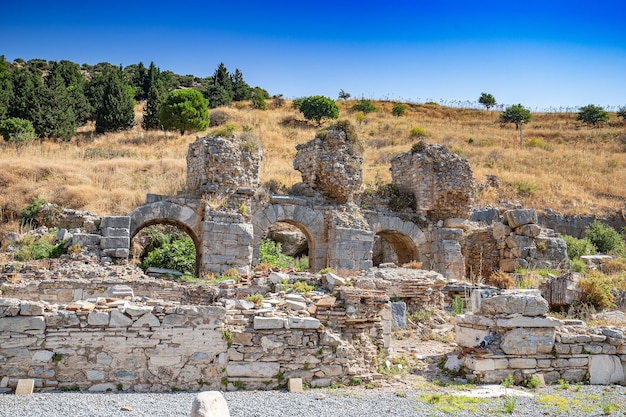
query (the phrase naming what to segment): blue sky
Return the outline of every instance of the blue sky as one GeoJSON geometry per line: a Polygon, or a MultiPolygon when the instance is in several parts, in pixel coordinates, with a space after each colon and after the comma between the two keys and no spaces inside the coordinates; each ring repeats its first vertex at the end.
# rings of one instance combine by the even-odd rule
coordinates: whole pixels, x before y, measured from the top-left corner
{"type": "Polygon", "coordinates": [[[423,102],[429,100],[449,102],[476,101],[482,91],[492,93],[500,104],[520,104],[533,109],[572,107],[590,104],[605,106],[626,106],[626,2],[620,1],[467,1],[454,0],[408,1],[249,1],[125,2],[114,0],[104,2],[46,1],[11,2],[2,6],[0,12],[0,52],[7,60],[39,58],[93,64],[100,62],[128,65],[141,61],[147,65],[152,61],[163,70],[203,77],[211,75],[221,61],[232,71],[239,68],[250,85],[264,87],[272,94],[283,94],[289,98],[320,94],[335,98],[341,88],[356,97],[423,102]]]}

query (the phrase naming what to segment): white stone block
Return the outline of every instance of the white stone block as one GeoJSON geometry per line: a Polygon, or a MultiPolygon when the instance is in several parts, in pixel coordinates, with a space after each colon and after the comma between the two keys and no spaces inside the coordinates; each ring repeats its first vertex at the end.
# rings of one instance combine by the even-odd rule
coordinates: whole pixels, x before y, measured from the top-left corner
{"type": "Polygon", "coordinates": [[[603,385],[619,383],[625,383],[624,368],[618,356],[610,355],[593,355],[591,358],[589,368],[589,382],[593,385],[603,385]]]}
{"type": "Polygon", "coordinates": [[[455,334],[456,342],[459,346],[464,347],[477,347],[485,338],[491,334],[489,330],[476,329],[457,325],[455,327],[455,334]]]}
{"type": "Polygon", "coordinates": [[[309,317],[297,317],[289,316],[287,324],[287,328],[294,329],[318,329],[322,323],[318,319],[309,317]]]}
{"type": "Polygon", "coordinates": [[[493,359],[483,359],[471,357],[465,357],[464,362],[464,366],[471,370],[478,371],[491,371],[495,370],[495,363],[493,359]]]}
{"type": "Polygon", "coordinates": [[[42,363],[49,362],[52,358],[54,354],[54,352],[47,350],[40,350],[34,352],[32,358],[32,363],[42,363]]]}
{"type": "Polygon", "coordinates": [[[110,320],[109,327],[128,327],[133,324],[133,320],[118,310],[111,310],[110,316],[110,320]]]}
{"type": "Polygon", "coordinates": [[[16,386],[15,395],[29,395],[33,393],[33,391],[35,383],[34,379],[19,379],[16,386]]]}
{"type": "Polygon", "coordinates": [[[89,313],[87,320],[89,325],[96,326],[106,326],[109,324],[110,316],[108,312],[93,311],[89,313]]]}
{"type": "Polygon", "coordinates": [[[221,393],[217,391],[206,391],[198,394],[194,400],[192,406],[191,417],[230,417],[228,407],[226,401],[221,393]]]}
{"type": "Polygon", "coordinates": [[[304,393],[303,388],[302,379],[300,378],[289,378],[288,381],[288,391],[294,393],[304,393]]]}
{"type": "Polygon", "coordinates": [[[284,319],[279,317],[266,317],[254,316],[254,330],[263,329],[280,329],[284,327],[284,319]]]}
{"type": "Polygon", "coordinates": [[[276,362],[229,362],[226,368],[226,372],[229,377],[233,377],[270,378],[277,374],[280,370],[280,365],[276,362]]]}

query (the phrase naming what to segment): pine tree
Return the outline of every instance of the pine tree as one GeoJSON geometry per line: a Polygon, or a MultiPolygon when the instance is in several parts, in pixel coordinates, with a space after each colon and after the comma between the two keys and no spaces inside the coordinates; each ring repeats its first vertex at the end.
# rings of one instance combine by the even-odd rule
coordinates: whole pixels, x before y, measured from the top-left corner
{"type": "Polygon", "coordinates": [[[233,100],[233,84],[228,71],[223,63],[220,63],[210,80],[208,87],[207,85],[206,97],[209,101],[209,105],[213,108],[221,106],[229,106],[233,100]]]}
{"type": "Polygon", "coordinates": [[[238,101],[249,100],[252,94],[252,90],[250,86],[243,80],[243,75],[239,69],[236,69],[231,81],[233,92],[233,101],[238,101]]]}
{"type": "Polygon", "coordinates": [[[123,78],[121,69],[113,68],[106,69],[100,81],[101,85],[102,99],[100,103],[95,103],[96,133],[102,133],[128,129],[133,126],[134,118],[134,90],[123,78]]]}
{"type": "Polygon", "coordinates": [[[200,131],[204,130],[208,127],[209,121],[208,103],[201,93],[193,89],[173,90],[161,106],[159,113],[159,121],[165,130],[177,130],[182,135],[187,131],[200,131]]]}
{"type": "Polygon", "coordinates": [[[91,113],[91,106],[85,94],[85,78],[78,65],[70,61],[63,60],[58,63],[51,63],[52,71],[59,71],[60,75],[69,94],[78,125],[83,125],[87,120],[91,113]]]}
{"type": "Polygon", "coordinates": [[[150,81],[149,84],[146,106],[143,115],[142,128],[147,130],[150,129],[158,129],[160,125],[158,118],[158,112],[167,95],[167,91],[163,82],[161,79],[161,74],[159,68],[155,66],[153,62],[151,62],[148,72],[150,81]]]}
{"type": "Polygon", "coordinates": [[[52,137],[66,141],[72,138],[75,134],[78,125],[74,111],[72,98],[66,88],[58,66],[52,68],[52,72],[50,72],[46,78],[45,84],[41,84],[39,88],[39,99],[41,104],[37,119],[32,121],[36,132],[41,137],[52,137]]]}
{"type": "Polygon", "coordinates": [[[5,59],[4,55],[0,55],[0,121],[1,121],[9,117],[9,106],[13,98],[13,85],[11,79],[11,74],[9,71],[9,67],[8,63],[5,59]]]}

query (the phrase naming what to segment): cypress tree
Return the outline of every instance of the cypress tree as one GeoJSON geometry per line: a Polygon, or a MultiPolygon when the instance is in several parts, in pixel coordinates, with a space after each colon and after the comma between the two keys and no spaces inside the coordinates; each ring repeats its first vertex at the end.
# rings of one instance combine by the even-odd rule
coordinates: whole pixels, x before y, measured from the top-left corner
{"type": "Polygon", "coordinates": [[[231,82],[233,90],[233,101],[238,101],[249,100],[252,94],[252,90],[250,86],[243,80],[243,75],[239,69],[236,69],[231,82]]]}
{"type": "Polygon", "coordinates": [[[96,95],[101,88],[102,96],[101,102],[96,104],[95,112],[96,128],[96,133],[102,133],[129,129],[133,125],[134,119],[134,89],[124,81],[121,69],[113,68],[106,69],[100,81],[102,83],[100,88],[96,89],[96,95]]]}
{"type": "Polygon", "coordinates": [[[158,129],[160,126],[158,115],[160,108],[166,97],[167,93],[165,86],[162,80],[159,68],[155,66],[153,62],[152,62],[148,71],[150,83],[148,91],[146,106],[143,115],[142,128],[147,130],[150,129],[158,129]]]}

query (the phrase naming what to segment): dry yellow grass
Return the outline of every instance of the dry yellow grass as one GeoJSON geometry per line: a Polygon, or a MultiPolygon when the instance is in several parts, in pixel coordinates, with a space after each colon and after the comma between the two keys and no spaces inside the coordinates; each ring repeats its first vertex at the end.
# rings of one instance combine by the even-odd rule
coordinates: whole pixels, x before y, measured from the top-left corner
{"type": "MultiPolygon", "coordinates": [[[[526,149],[519,150],[519,136],[513,125],[501,127],[498,121],[499,112],[450,108],[434,105],[409,104],[405,117],[391,116],[392,102],[375,102],[380,112],[368,114],[359,122],[350,108],[354,101],[340,102],[341,118],[352,122],[365,145],[364,181],[373,185],[377,177],[384,182],[390,182],[389,160],[394,156],[409,149],[419,138],[411,137],[411,129],[420,128],[427,132],[426,142],[442,144],[470,161],[477,182],[483,182],[486,175],[497,175],[500,183],[499,191],[491,189],[476,196],[476,204],[493,204],[500,200],[518,201],[527,207],[540,209],[548,207],[566,214],[612,214],[626,206],[626,128],[612,113],[610,123],[600,128],[584,127],[575,121],[576,114],[533,114],[533,120],[524,130],[526,149]]],[[[39,142],[16,150],[8,145],[0,149],[0,218],[5,222],[14,222],[20,210],[37,197],[73,208],[90,210],[102,215],[118,215],[127,213],[142,203],[147,193],[174,194],[185,186],[187,145],[195,139],[196,134],[182,136],[172,132],[144,131],[139,127],[141,107],[137,107],[137,126],[129,131],[96,136],[92,125],[83,126],[70,143],[39,142]]],[[[241,104],[223,109],[238,132],[245,127],[257,135],[264,147],[262,183],[272,179],[288,187],[300,180],[300,174],[291,167],[296,145],[314,138],[317,126],[305,122],[299,113],[287,105],[262,112],[241,104]]],[[[205,135],[218,128],[209,128],[205,135]]]]}

